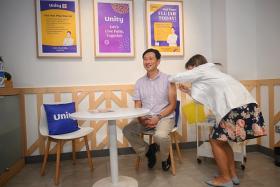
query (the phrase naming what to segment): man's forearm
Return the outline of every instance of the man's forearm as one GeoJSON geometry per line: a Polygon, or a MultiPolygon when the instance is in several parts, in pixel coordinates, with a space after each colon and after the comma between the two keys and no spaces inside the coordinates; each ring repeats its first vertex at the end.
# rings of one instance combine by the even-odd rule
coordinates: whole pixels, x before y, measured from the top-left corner
{"type": "Polygon", "coordinates": [[[162,117],[163,118],[171,114],[175,111],[176,106],[170,105],[168,105],[165,109],[160,112],[160,114],[162,117]]]}

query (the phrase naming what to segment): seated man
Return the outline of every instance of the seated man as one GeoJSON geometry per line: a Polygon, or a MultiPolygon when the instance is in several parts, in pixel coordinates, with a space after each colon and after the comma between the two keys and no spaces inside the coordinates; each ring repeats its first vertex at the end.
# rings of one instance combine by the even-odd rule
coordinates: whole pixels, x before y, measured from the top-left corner
{"type": "Polygon", "coordinates": [[[169,151],[170,139],[169,134],[175,123],[175,113],[174,111],[176,107],[176,86],[168,81],[168,76],[157,69],[160,62],[161,55],[159,51],[155,49],[148,49],[142,55],[144,67],[148,73],[145,75],[136,82],[135,91],[133,98],[136,108],[145,108],[150,109],[150,115],[149,115],[132,120],[123,130],[123,134],[128,140],[137,154],[141,157],[145,155],[148,159],[148,167],[153,168],[156,163],[156,152],[160,149],[162,164],[162,170],[167,171],[170,167],[170,162],[169,151]],[[148,129],[155,129],[154,140],[155,144],[148,145],[140,136],[141,133],[148,129]]]}

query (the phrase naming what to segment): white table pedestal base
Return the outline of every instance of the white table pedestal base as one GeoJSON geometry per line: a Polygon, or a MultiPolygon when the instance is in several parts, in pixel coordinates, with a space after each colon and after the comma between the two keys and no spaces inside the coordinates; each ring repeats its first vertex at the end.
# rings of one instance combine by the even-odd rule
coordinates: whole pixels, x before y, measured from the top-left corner
{"type": "Polygon", "coordinates": [[[110,161],[111,177],[104,178],[96,182],[92,187],[138,187],[138,182],[133,178],[125,176],[118,176],[118,162],[117,141],[116,120],[130,118],[134,118],[147,115],[150,112],[149,109],[141,108],[121,108],[113,111],[107,112],[91,112],[87,111],[77,112],[70,114],[70,118],[78,120],[108,120],[109,148],[110,146],[110,161]]]}
{"type": "Polygon", "coordinates": [[[92,187],[138,187],[138,183],[134,178],[125,176],[119,176],[118,178],[118,182],[115,184],[112,183],[112,181],[111,177],[107,177],[100,180],[95,183],[94,184],[92,187]]]}

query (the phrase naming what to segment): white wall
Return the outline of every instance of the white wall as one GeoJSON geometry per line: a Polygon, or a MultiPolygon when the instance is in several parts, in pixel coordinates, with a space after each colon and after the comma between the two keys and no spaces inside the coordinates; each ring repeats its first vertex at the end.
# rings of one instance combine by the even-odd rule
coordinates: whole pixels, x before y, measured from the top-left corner
{"type": "Polygon", "coordinates": [[[280,0],[268,0],[264,1],[260,0],[257,0],[256,7],[256,18],[257,36],[256,40],[257,48],[257,63],[258,77],[262,79],[268,79],[278,77],[280,77],[280,23],[279,19],[280,17],[280,0]]]}
{"type": "Polygon", "coordinates": [[[227,72],[237,78],[245,80],[248,79],[257,79],[257,75],[256,58],[257,58],[256,51],[256,11],[255,0],[226,0],[226,14],[227,48],[227,72]]]}
{"type": "Polygon", "coordinates": [[[280,39],[279,35],[280,31],[280,24],[279,20],[280,16],[280,1],[278,0],[234,0],[226,0],[226,32],[227,54],[227,72],[239,79],[271,79],[280,77],[280,62],[279,64],[280,55],[279,51],[280,45],[280,39]]]}
{"type": "MultiPolygon", "coordinates": [[[[197,53],[204,54],[210,61],[221,62],[228,73],[239,79],[279,78],[280,74],[279,52],[280,44],[280,23],[278,19],[280,15],[280,0],[274,0],[226,0],[184,0],[185,57],[164,57],[159,69],[167,73],[174,73],[184,70],[184,64],[189,57],[197,53]]],[[[134,0],[135,44],[136,54],[135,58],[98,59],[94,58],[93,12],[93,0],[80,0],[82,44],[82,59],[37,58],[36,50],[35,7],[33,0],[0,0],[0,54],[6,62],[6,69],[12,74],[15,87],[33,87],[108,84],[120,84],[133,83],[144,74],[141,56],[146,47],[145,40],[145,31],[144,0],[134,0]]]]}
{"type": "Polygon", "coordinates": [[[225,72],[227,68],[227,42],[226,13],[226,1],[222,0],[213,0],[211,1],[212,11],[212,15],[211,13],[212,19],[211,18],[212,28],[212,33],[211,31],[212,37],[212,47],[211,45],[212,51],[212,58],[213,62],[222,64],[222,68],[225,72]]]}
{"type": "MultiPolygon", "coordinates": [[[[142,64],[141,56],[146,48],[145,39],[145,32],[146,30],[144,17],[144,0],[134,0],[135,42],[136,55],[135,58],[109,59],[95,59],[93,42],[94,38],[93,29],[93,0],[80,0],[82,47],[82,59],[61,59],[57,58],[53,59],[49,58],[41,59],[37,58],[36,49],[36,40],[35,9],[34,0],[0,0],[0,27],[1,31],[0,38],[0,54],[6,62],[6,70],[12,74],[14,83],[14,87],[33,87],[56,86],[92,85],[101,84],[118,84],[133,83],[141,76],[145,73],[142,64]]],[[[206,57],[211,58],[211,15],[210,0],[185,0],[184,5],[185,57],[163,58],[160,67],[161,70],[167,73],[175,73],[180,71],[184,71],[184,65],[187,59],[192,55],[198,53],[203,53],[206,57]]]]}
{"type": "Polygon", "coordinates": [[[185,53],[186,51],[185,59],[186,59],[183,64],[184,67],[186,61],[192,56],[198,53],[201,54],[205,55],[207,58],[211,60],[212,56],[211,43],[212,43],[211,34],[211,0],[184,0],[184,11],[185,15],[184,19],[185,31],[185,53]]]}

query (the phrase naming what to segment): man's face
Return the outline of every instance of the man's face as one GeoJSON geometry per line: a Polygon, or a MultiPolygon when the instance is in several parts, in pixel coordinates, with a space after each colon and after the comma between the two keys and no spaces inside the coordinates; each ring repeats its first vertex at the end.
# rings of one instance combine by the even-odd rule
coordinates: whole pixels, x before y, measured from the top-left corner
{"type": "Polygon", "coordinates": [[[158,65],[159,65],[160,60],[157,60],[155,54],[156,53],[150,52],[149,52],[145,54],[143,59],[143,63],[144,67],[146,70],[148,72],[156,70],[158,65]]]}

